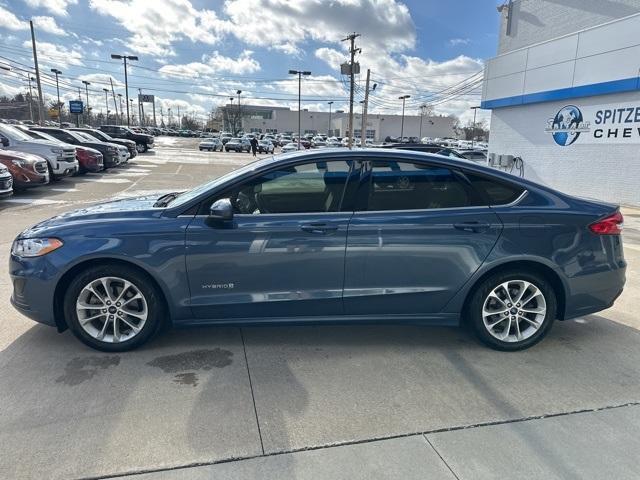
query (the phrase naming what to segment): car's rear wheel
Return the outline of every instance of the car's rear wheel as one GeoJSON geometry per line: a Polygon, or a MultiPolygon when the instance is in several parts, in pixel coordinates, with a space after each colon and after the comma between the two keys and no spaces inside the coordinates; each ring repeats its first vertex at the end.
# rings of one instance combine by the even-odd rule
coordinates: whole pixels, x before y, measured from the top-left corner
{"type": "Polygon", "coordinates": [[[550,331],[557,312],[557,299],[553,286],[539,273],[524,273],[512,271],[497,273],[490,276],[477,286],[471,298],[466,312],[469,320],[478,338],[487,345],[497,350],[514,351],[529,348],[538,342],[550,331]]]}
{"type": "Polygon", "coordinates": [[[88,346],[102,351],[115,352],[130,350],[144,343],[158,330],[164,316],[164,309],[160,293],[147,276],[130,267],[118,265],[105,265],[89,268],[78,275],[71,281],[64,298],[64,311],[68,326],[75,336],[88,346]]]}

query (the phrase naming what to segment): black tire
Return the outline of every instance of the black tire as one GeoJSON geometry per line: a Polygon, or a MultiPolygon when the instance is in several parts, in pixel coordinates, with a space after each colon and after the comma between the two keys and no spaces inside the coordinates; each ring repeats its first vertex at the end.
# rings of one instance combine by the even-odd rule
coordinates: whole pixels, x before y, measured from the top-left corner
{"type": "MultiPolygon", "coordinates": [[[[472,329],[479,340],[486,345],[494,349],[504,351],[516,351],[526,349],[534,345],[544,338],[551,329],[557,313],[557,297],[554,287],[545,277],[536,272],[525,272],[512,270],[494,273],[475,287],[465,310],[465,320],[472,329]],[[521,341],[504,341],[497,338],[490,333],[483,320],[483,307],[490,293],[500,285],[506,282],[519,280],[528,282],[537,287],[544,297],[546,312],[537,331],[521,341]]],[[[531,328],[526,321],[518,321],[518,326],[523,325],[527,328],[531,328]]],[[[492,321],[501,317],[490,317],[492,321]]],[[[515,333],[515,323],[512,329],[515,333]]],[[[506,326],[497,328],[507,329],[506,326]]]]}
{"type": "Polygon", "coordinates": [[[50,182],[50,183],[59,181],[62,178],[54,174],[53,170],[50,163],[48,162],[47,161],[47,166],[49,174],[50,182]]]}
{"type": "Polygon", "coordinates": [[[145,153],[147,150],[148,149],[146,144],[142,143],[138,143],[137,146],[139,153],[145,153]]]}
{"type": "Polygon", "coordinates": [[[166,314],[162,295],[149,276],[130,266],[105,264],[100,266],[90,267],[75,276],[69,285],[64,295],[63,304],[64,314],[68,327],[77,338],[85,344],[94,349],[107,352],[121,352],[131,350],[140,346],[150,339],[160,328],[164,322],[166,314]],[[89,334],[80,324],[76,310],[76,302],[84,287],[92,281],[103,277],[117,277],[131,282],[145,298],[147,309],[147,318],[140,331],[130,339],[115,343],[100,341],[89,334]]]}

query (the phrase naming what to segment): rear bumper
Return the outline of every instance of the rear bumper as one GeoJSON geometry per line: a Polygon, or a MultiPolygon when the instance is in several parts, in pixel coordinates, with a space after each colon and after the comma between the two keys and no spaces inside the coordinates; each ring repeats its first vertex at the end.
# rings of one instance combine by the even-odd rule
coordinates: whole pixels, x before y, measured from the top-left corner
{"type": "Polygon", "coordinates": [[[563,319],[570,319],[598,312],[611,307],[623,291],[626,280],[626,263],[622,260],[622,265],[617,268],[605,271],[574,277],[568,280],[568,291],[563,319]]]}

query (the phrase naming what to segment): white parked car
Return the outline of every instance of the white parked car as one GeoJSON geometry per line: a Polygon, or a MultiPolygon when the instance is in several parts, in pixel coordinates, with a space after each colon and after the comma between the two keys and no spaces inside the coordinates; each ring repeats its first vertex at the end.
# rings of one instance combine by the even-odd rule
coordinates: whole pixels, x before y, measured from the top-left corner
{"type": "Polygon", "coordinates": [[[297,142],[289,142],[283,146],[281,152],[284,153],[291,152],[299,150],[305,150],[305,148],[301,145],[299,148],[297,142]]]}
{"type": "Polygon", "coordinates": [[[271,140],[266,138],[259,141],[258,146],[258,153],[265,153],[270,154],[274,153],[275,148],[272,141],[271,140]]]}
{"type": "Polygon", "coordinates": [[[222,141],[218,138],[208,138],[199,143],[199,150],[202,151],[206,150],[209,151],[217,151],[215,150],[223,151],[223,145],[222,141]]]}

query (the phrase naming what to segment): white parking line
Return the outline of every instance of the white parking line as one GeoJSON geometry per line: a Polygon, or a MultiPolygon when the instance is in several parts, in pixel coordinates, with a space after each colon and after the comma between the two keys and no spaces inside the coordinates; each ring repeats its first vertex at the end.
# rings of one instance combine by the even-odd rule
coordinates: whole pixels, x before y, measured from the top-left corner
{"type": "Polygon", "coordinates": [[[66,203],[65,201],[46,199],[21,198],[10,198],[3,200],[3,202],[10,203],[23,204],[40,205],[44,205],[57,204],[66,203]]]}
{"type": "Polygon", "coordinates": [[[52,191],[61,192],[76,192],[79,190],[75,188],[51,188],[48,190],[52,191]]]}
{"type": "Polygon", "coordinates": [[[123,178],[84,178],[83,181],[99,183],[131,183],[131,180],[123,178]]]}

